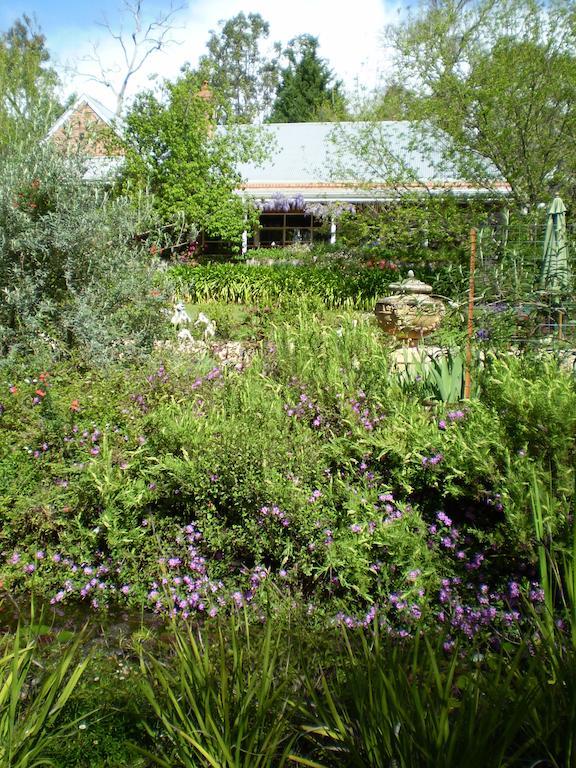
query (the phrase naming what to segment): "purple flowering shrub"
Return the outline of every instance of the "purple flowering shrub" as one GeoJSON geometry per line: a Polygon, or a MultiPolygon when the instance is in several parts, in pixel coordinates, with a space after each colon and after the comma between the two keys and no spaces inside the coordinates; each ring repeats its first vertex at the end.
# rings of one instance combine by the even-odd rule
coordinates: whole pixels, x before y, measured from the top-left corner
{"type": "MultiPolygon", "coordinates": [[[[77,372],[65,366],[30,374],[6,372],[0,395],[0,467],[5,482],[0,497],[0,581],[13,592],[35,590],[56,603],[79,601],[99,607],[142,604],[164,614],[204,614],[230,606],[296,599],[351,626],[370,623],[377,616],[393,633],[412,633],[422,626],[442,626],[452,639],[488,633],[490,625],[506,636],[519,633],[525,600],[539,602],[529,490],[533,471],[545,472],[539,457],[554,460],[550,531],[562,533],[566,517],[573,446],[572,382],[553,380],[552,371],[507,366],[510,382],[501,375],[485,385],[486,397],[452,406],[422,404],[395,384],[381,339],[368,327],[339,317],[339,325],[314,325],[304,313],[278,331],[251,366],[239,368],[170,358],[138,371],[131,368],[77,372]],[[567,427],[559,448],[561,419],[567,427]],[[542,400],[540,407],[528,402],[532,395],[542,400]]],[[[485,375],[506,371],[494,360],[485,375]]]]}

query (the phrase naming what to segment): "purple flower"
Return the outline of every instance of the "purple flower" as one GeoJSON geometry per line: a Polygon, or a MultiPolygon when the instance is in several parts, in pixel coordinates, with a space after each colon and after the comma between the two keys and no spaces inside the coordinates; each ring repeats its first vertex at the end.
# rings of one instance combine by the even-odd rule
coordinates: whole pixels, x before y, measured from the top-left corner
{"type": "Polygon", "coordinates": [[[446,527],[450,527],[452,525],[452,521],[442,510],[437,512],[436,516],[438,521],[445,525],[446,527]]]}
{"type": "Polygon", "coordinates": [[[410,613],[412,617],[416,619],[420,619],[422,614],[420,608],[415,604],[410,607],[410,613]]]}

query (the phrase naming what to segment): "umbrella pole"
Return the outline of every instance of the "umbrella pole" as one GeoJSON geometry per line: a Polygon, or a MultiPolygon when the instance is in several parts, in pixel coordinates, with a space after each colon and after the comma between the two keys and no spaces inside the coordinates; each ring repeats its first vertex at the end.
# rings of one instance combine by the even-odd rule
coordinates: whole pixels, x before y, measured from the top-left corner
{"type": "Polygon", "coordinates": [[[472,349],[473,319],[475,282],[476,241],[477,233],[473,227],[470,231],[470,252],[469,285],[468,316],[466,346],[466,363],[464,387],[464,398],[469,400],[471,391],[471,371],[472,349]]]}

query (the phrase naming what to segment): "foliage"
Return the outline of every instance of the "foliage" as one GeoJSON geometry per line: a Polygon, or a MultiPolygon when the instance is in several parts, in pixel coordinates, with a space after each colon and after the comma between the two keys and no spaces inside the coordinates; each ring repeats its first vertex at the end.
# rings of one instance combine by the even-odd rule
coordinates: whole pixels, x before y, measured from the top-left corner
{"type": "Polygon", "coordinates": [[[328,307],[345,307],[372,308],[377,296],[387,292],[387,286],[397,277],[394,270],[351,269],[347,270],[341,268],[282,265],[266,266],[249,266],[224,264],[199,267],[178,266],[171,269],[169,276],[176,290],[190,297],[192,301],[210,300],[247,303],[273,304],[279,300],[289,301],[296,297],[306,298],[310,302],[316,301],[328,307]]]}
{"type": "Polygon", "coordinates": [[[400,374],[401,380],[406,387],[417,388],[422,396],[448,404],[453,404],[458,402],[462,399],[464,392],[465,364],[464,357],[459,350],[449,350],[442,351],[434,357],[429,356],[422,359],[417,358],[412,360],[407,355],[400,365],[404,364],[404,369],[400,374]]]}
{"type": "Polygon", "coordinates": [[[139,231],[146,230],[153,218],[145,208],[138,209],[123,198],[111,200],[105,190],[87,185],[83,180],[82,159],[62,158],[50,144],[34,144],[26,148],[13,147],[11,155],[3,159],[0,192],[0,344],[4,355],[34,350],[48,358],[68,354],[73,347],[97,361],[128,354],[150,345],[159,323],[159,298],[149,294],[154,265],[135,237],[139,231]]]}
{"type": "MultiPolygon", "coordinates": [[[[150,709],[143,708],[145,727],[134,723],[136,704],[97,672],[99,690],[120,709],[115,719],[103,719],[95,733],[121,761],[127,753],[113,739],[138,739],[142,726],[148,733],[144,759],[163,765],[390,765],[457,765],[463,753],[494,766],[534,764],[570,765],[574,752],[574,495],[575,384],[553,359],[486,351],[475,398],[459,405],[431,404],[425,386],[406,390],[381,333],[357,312],[315,310],[295,301],[262,314],[262,343],[251,345],[253,361],[226,365],[162,349],[163,359],[143,366],[76,370],[70,362],[45,371],[30,363],[4,369],[0,390],[0,540],[2,584],[10,594],[36,593],[63,610],[126,610],[143,610],[172,618],[169,644],[141,650],[142,687],[150,709]]],[[[227,336],[237,339],[252,316],[248,309],[211,305],[227,336]]],[[[61,725],[84,719],[90,696],[75,688],[61,725]]],[[[82,740],[52,745],[53,762],[70,766],[82,740]]],[[[206,355],[216,354],[223,340],[213,340],[206,355]]]]}
{"type": "Polygon", "coordinates": [[[574,181],[570,166],[574,148],[567,139],[574,130],[575,30],[572,4],[560,1],[542,7],[532,0],[489,0],[464,4],[447,0],[440,3],[428,3],[404,22],[389,29],[388,42],[395,49],[397,72],[415,93],[411,113],[411,118],[425,121],[432,129],[430,140],[420,139],[421,145],[443,149],[446,167],[452,167],[459,178],[466,178],[488,188],[500,175],[509,185],[517,206],[533,206],[559,192],[569,198],[573,197],[574,181]]]}
{"type": "Polygon", "coordinates": [[[507,432],[511,450],[526,453],[533,460],[537,460],[550,470],[553,491],[561,497],[570,498],[574,492],[574,452],[576,448],[576,421],[574,411],[576,404],[576,393],[573,378],[559,371],[557,362],[544,355],[515,358],[509,355],[499,357],[490,363],[488,373],[483,380],[484,400],[488,406],[498,410],[500,419],[507,432]]]}
{"type": "Polygon", "coordinates": [[[366,95],[361,94],[354,105],[354,118],[361,120],[407,120],[410,116],[409,110],[412,100],[412,93],[399,78],[395,79],[390,79],[382,86],[366,95]]]}
{"type": "MultiPolygon", "coordinates": [[[[85,384],[72,370],[8,372],[4,385],[0,466],[5,483],[0,497],[2,580],[13,591],[35,589],[56,603],[81,600],[98,610],[107,606],[144,603],[159,613],[169,612],[176,601],[178,615],[218,612],[239,601],[256,604],[265,599],[266,585],[317,602],[331,615],[341,611],[358,623],[373,604],[386,606],[391,628],[413,628],[417,614],[429,621],[449,610],[438,603],[444,578],[458,579],[448,605],[455,632],[483,633],[489,624],[512,636],[524,620],[514,597],[515,619],[507,626],[510,578],[537,595],[530,582],[536,560],[528,495],[533,464],[540,474],[555,454],[551,497],[558,512],[550,529],[560,536],[573,492],[573,430],[569,419],[574,383],[554,367],[528,363],[507,373],[507,357],[490,359],[478,375],[479,397],[461,406],[429,405],[429,393],[417,383],[409,390],[392,367],[388,349],[379,331],[361,316],[335,311],[321,322],[305,306],[294,301],[259,318],[259,342],[247,341],[253,360],[223,365],[207,357],[192,363],[186,354],[162,350],[164,361],[141,371],[105,369],[85,384]],[[550,426],[545,433],[540,426],[540,410],[520,405],[537,392],[550,426]],[[490,584],[490,613],[483,610],[482,584],[490,584]],[[401,610],[387,600],[391,592],[400,596],[401,610]],[[440,511],[452,522],[438,524],[440,511]],[[166,579],[166,596],[157,587],[166,579]]],[[[226,330],[237,339],[254,333],[252,313],[243,310],[226,330]]],[[[207,353],[216,355],[226,342],[220,339],[210,342],[207,353]]]]}
{"type": "MultiPolygon", "coordinates": [[[[311,704],[302,730],[318,745],[316,751],[321,765],[345,765],[357,768],[384,768],[393,764],[403,768],[426,766],[461,766],[463,754],[469,766],[508,766],[525,723],[525,711],[534,697],[529,682],[524,684],[520,669],[524,651],[518,652],[511,658],[490,658],[484,668],[472,662],[469,651],[464,667],[457,652],[446,658],[440,643],[419,638],[411,644],[390,643],[376,624],[358,638],[344,636],[347,659],[342,679],[336,682],[326,670],[306,674],[306,688],[311,704]]],[[[303,761],[303,765],[319,765],[303,761]]]]}
{"type": "Polygon", "coordinates": [[[137,97],[126,119],[127,152],[124,183],[131,194],[146,190],[152,193],[155,207],[168,221],[183,215],[188,224],[196,226],[208,235],[239,243],[248,218],[253,214],[245,206],[240,196],[234,194],[241,181],[237,168],[239,163],[264,157],[267,143],[249,126],[232,130],[216,130],[213,124],[213,114],[219,111],[220,95],[216,92],[208,99],[201,97],[199,75],[187,70],[175,83],[166,82],[158,94],[148,91],[137,97]]]}
{"type": "Polygon", "coordinates": [[[333,81],[333,75],[327,63],[318,56],[318,39],[310,35],[301,35],[290,41],[284,53],[287,60],[287,66],[281,70],[281,80],[278,87],[269,122],[308,122],[318,120],[330,121],[343,118],[346,113],[346,104],[341,89],[341,81],[333,81]]]}
{"type": "Polygon", "coordinates": [[[51,671],[45,672],[37,680],[37,640],[23,641],[23,630],[19,627],[11,640],[0,645],[0,765],[10,768],[34,768],[38,766],[55,765],[48,755],[55,745],[68,735],[78,724],[73,721],[62,724],[62,712],[90,661],[88,657],[73,666],[79,647],[86,641],[82,632],[73,643],[64,648],[59,659],[53,663],[51,671]]]}
{"type": "Polygon", "coordinates": [[[49,66],[50,56],[45,44],[45,38],[37,28],[33,20],[24,14],[21,19],[16,20],[11,27],[0,35],[0,154],[10,151],[11,145],[22,140],[22,131],[26,135],[31,134],[31,141],[39,141],[53,120],[58,116],[60,109],[55,93],[58,83],[58,79],[54,69],[49,66]]]}
{"type": "Polygon", "coordinates": [[[568,524],[569,535],[564,540],[553,534],[558,510],[550,492],[551,482],[546,473],[542,479],[534,472],[531,483],[530,494],[533,517],[535,543],[537,548],[539,577],[544,593],[544,611],[532,615],[537,640],[536,663],[532,672],[540,693],[530,711],[530,722],[539,754],[554,768],[576,765],[576,678],[574,665],[576,646],[576,524],[573,517],[568,524]]]}
{"type": "Polygon", "coordinates": [[[207,632],[196,633],[190,628],[174,628],[176,662],[170,669],[150,655],[142,656],[143,689],[170,743],[158,754],[147,752],[147,756],[162,766],[178,765],[190,768],[200,765],[216,768],[274,768],[286,765],[286,752],[290,745],[285,715],[288,705],[289,680],[286,675],[288,660],[280,657],[281,637],[274,633],[273,625],[268,623],[259,637],[240,616],[231,618],[228,626],[218,626],[214,638],[210,638],[207,632]]]}
{"type": "Polygon", "coordinates": [[[274,44],[274,53],[269,57],[259,51],[263,41],[267,39],[269,34],[269,24],[259,14],[239,12],[234,18],[219,22],[220,32],[211,31],[207,46],[209,52],[200,58],[199,70],[206,78],[211,87],[223,96],[224,102],[218,105],[217,122],[224,125],[231,119],[244,123],[250,123],[266,114],[269,110],[278,79],[278,44],[274,44]]]}
{"type": "MultiPolygon", "coordinates": [[[[468,256],[470,226],[479,226],[490,218],[489,208],[479,200],[462,200],[449,193],[436,195],[418,194],[402,189],[403,183],[400,177],[395,177],[396,169],[379,166],[376,158],[368,159],[368,155],[363,156],[371,165],[374,161],[373,171],[388,173],[391,185],[397,187],[401,202],[394,201],[380,205],[367,205],[354,214],[345,214],[339,224],[339,239],[345,246],[352,247],[368,243],[395,261],[409,258],[417,263],[439,258],[458,263],[468,256]]],[[[357,151],[371,153],[382,139],[374,136],[371,129],[366,129],[361,138],[357,131],[353,138],[346,130],[336,129],[333,137],[337,147],[343,147],[351,141],[358,141],[357,151]]],[[[345,172],[351,174],[350,178],[354,178],[354,171],[350,169],[345,172]]],[[[362,184],[364,180],[357,178],[357,183],[362,184]]]]}

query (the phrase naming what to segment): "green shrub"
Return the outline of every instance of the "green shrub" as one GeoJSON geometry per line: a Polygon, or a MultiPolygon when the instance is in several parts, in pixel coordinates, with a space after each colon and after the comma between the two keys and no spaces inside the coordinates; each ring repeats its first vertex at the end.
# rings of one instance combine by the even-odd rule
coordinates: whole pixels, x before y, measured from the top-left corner
{"type": "Polygon", "coordinates": [[[4,638],[0,646],[0,765],[6,768],[31,768],[42,765],[55,765],[50,758],[50,751],[77,726],[77,721],[62,722],[62,712],[85,670],[89,659],[85,659],[75,665],[76,653],[85,639],[82,632],[73,644],[68,645],[54,663],[51,671],[44,671],[37,680],[38,668],[42,669],[37,658],[37,640],[23,641],[23,630],[19,627],[12,637],[4,638]]]}
{"type": "Polygon", "coordinates": [[[378,628],[369,628],[358,637],[345,637],[347,659],[339,679],[325,669],[308,671],[305,684],[309,707],[304,718],[303,731],[316,747],[314,751],[315,762],[302,761],[302,765],[326,766],[345,765],[354,768],[386,768],[392,765],[402,768],[455,768],[462,765],[463,755],[467,766],[494,768],[516,764],[512,758],[524,750],[518,748],[527,719],[527,709],[534,698],[533,687],[524,680],[519,668],[526,653],[522,649],[510,658],[493,656],[484,660],[483,665],[472,663],[470,649],[463,660],[458,652],[446,657],[440,642],[435,638],[429,641],[420,638],[406,643],[390,642],[378,628]]]}
{"type": "Polygon", "coordinates": [[[112,200],[101,186],[90,185],[83,180],[85,166],[80,158],[63,158],[49,143],[34,144],[25,150],[15,147],[10,155],[3,157],[0,185],[0,348],[3,354],[21,354],[33,351],[47,359],[68,355],[74,347],[95,364],[140,353],[149,348],[162,323],[160,297],[151,291],[153,271],[151,262],[135,238],[139,231],[149,229],[151,218],[142,210],[138,211],[124,199],[112,200]]]}
{"type": "MultiPolygon", "coordinates": [[[[141,655],[141,667],[143,675],[142,689],[154,711],[165,736],[165,746],[158,740],[155,752],[139,750],[159,765],[192,768],[207,766],[214,768],[280,768],[287,764],[287,755],[294,737],[286,720],[291,682],[286,672],[290,662],[279,652],[286,647],[270,622],[257,634],[241,617],[231,618],[228,626],[219,626],[213,639],[207,631],[196,633],[191,629],[174,628],[175,661],[169,668],[151,655],[141,655]]],[[[156,728],[148,723],[150,734],[156,736],[156,728]]]]}

